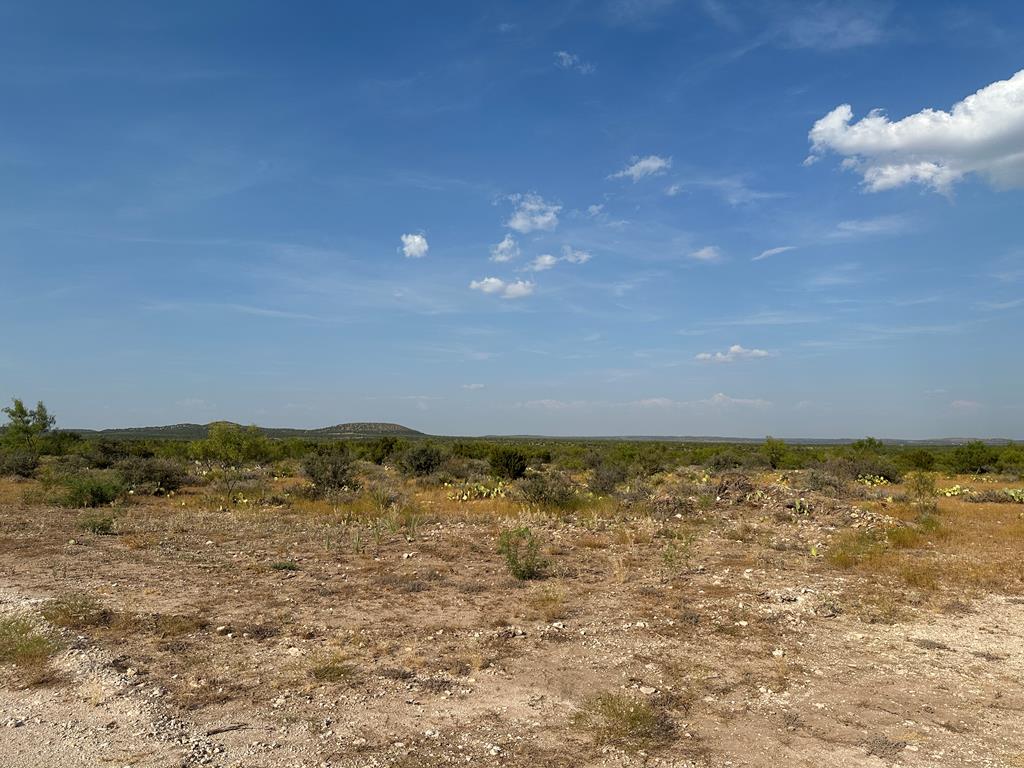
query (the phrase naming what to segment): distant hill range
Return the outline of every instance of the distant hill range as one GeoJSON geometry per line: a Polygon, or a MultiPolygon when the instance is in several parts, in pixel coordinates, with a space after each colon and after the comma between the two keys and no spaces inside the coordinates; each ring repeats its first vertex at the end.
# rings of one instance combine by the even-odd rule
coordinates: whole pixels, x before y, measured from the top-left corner
{"type": "MultiPolygon", "coordinates": [[[[256,427],[267,437],[280,439],[295,438],[311,440],[355,439],[388,436],[413,438],[430,437],[441,439],[458,439],[427,434],[395,423],[377,422],[352,422],[314,429],[256,427]]],[[[87,438],[107,438],[121,440],[163,439],[168,440],[195,440],[207,438],[211,424],[234,424],[231,422],[214,422],[205,425],[189,423],[161,426],[101,429],[66,429],[60,431],[75,432],[87,438]]],[[[743,438],[719,436],[559,436],[523,435],[488,435],[468,439],[540,441],[646,441],[684,443],[755,444],[763,442],[763,438],[743,438]]],[[[894,446],[957,446],[979,438],[949,437],[929,439],[880,439],[883,444],[894,446]]],[[[850,438],[797,438],[782,438],[791,445],[846,445],[855,441],[850,438]]],[[[1013,444],[1015,440],[1002,438],[980,438],[985,443],[995,446],[1013,444]]]]}
{"type": "MultiPolygon", "coordinates": [[[[347,439],[388,436],[401,437],[420,437],[426,434],[398,424],[378,422],[353,422],[315,429],[273,428],[257,427],[267,437],[280,439],[293,438],[316,440],[347,439]]],[[[81,429],[62,430],[77,433],[87,438],[107,438],[121,440],[143,439],[192,440],[205,439],[208,435],[210,426],[214,424],[234,424],[231,422],[213,422],[209,425],[188,423],[164,426],[117,428],[99,430],[81,429]]]]}

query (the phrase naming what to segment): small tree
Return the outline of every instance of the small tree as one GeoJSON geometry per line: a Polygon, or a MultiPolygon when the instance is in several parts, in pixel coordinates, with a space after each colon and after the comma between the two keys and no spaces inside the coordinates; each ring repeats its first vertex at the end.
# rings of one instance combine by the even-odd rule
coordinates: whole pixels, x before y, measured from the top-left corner
{"type": "Polygon", "coordinates": [[[998,460],[998,452],[978,439],[956,447],[950,458],[950,466],[956,473],[983,473],[991,470],[998,460]]]}
{"type": "Polygon", "coordinates": [[[55,424],[55,418],[49,414],[43,402],[39,401],[35,409],[27,409],[22,400],[13,397],[12,406],[3,408],[2,412],[8,416],[8,422],[2,433],[2,441],[5,446],[13,449],[30,450],[36,448],[40,437],[51,430],[55,424]]]}
{"type": "Polygon", "coordinates": [[[238,466],[251,462],[263,461],[269,458],[271,454],[270,442],[256,426],[242,428],[237,425],[228,423],[214,423],[209,426],[208,438],[190,443],[190,453],[192,457],[210,464],[219,463],[229,466],[238,466]]]}
{"type": "Polygon", "coordinates": [[[780,468],[785,460],[788,450],[788,448],[784,441],[768,436],[765,441],[762,447],[762,452],[770,468],[775,469],[780,468]]]}
{"type": "Polygon", "coordinates": [[[524,452],[516,448],[508,446],[499,446],[491,453],[489,461],[491,473],[497,477],[512,480],[518,479],[525,474],[527,466],[527,457],[524,452]]]}

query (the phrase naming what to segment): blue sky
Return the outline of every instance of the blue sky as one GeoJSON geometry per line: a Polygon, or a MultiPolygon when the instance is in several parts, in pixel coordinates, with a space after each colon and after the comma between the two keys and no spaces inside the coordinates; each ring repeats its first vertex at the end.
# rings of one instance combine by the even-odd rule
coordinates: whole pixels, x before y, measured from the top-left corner
{"type": "Polygon", "coordinates": [[[318,426],[352,420],[389,420],[434,433],[656,434],[925,437],[967,434],[1024,438],[1024,236],[1024,5],[1012,2],[809,3],[642,0],[516,3],[291,3],[247,2],[0,3],[0,324],[0,392],[48,403],[64,426],[98,427],[228,419],[269,425],[318,426]]]}

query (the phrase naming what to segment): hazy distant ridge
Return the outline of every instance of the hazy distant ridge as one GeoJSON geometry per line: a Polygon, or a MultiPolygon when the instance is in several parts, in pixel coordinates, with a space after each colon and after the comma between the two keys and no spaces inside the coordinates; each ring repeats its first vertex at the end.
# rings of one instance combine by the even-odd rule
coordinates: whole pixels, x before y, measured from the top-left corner
{"type": "MultiPolygon", "coordinates": [[[[390,435],[398,437],[410,437],[423,436],[423,433],[399,424],[382,422],[352,422],[314,429],[279,428],[257,427],[266,437],[279,438],[331,439],[339,439],[390,435]]],[[[213,422],[209,424],[186,423],[173,425],[104,429],[100,430],[80,429],[67,429],[87,437],[105,437],[115,439],[160,439],[195,440],[207,438],[211,424],[226,423],[232,422],[213,422]]]]}

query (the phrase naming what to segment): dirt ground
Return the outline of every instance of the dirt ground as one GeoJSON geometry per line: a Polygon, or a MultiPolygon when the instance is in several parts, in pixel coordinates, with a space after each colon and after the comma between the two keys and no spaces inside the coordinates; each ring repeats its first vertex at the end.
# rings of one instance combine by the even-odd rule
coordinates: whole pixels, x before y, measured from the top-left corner
{"type": "Polygon", "coordinates": [[[751,489],[721,484],[713,501],[685,515],[544,514],[505,500],[454,502],[432,488],[419,492],[423,521],[401,530],[355,522],[331,506],[214,506],[200,488],[120,507],[111,536],[82,531],[79,511],[26,503],[30,483],[0,482],[0,616],[25,615],[61,643],[43,670],[0,665],[0,767],[195,766],[293,767],[495,765],[500,766],[1024,766],[1024,618],[1021,505],[938,500],[943,536],[924,536],[845,565],[830,554],[853,534],[906,527],[914,511],[884,499],[836,499],[800,490],[800,472],[753,477],[751,489]],[[497,548],[501,529],[526,524],[540,540],[548,564],[544,579],[516,581],[497,548]]]}

